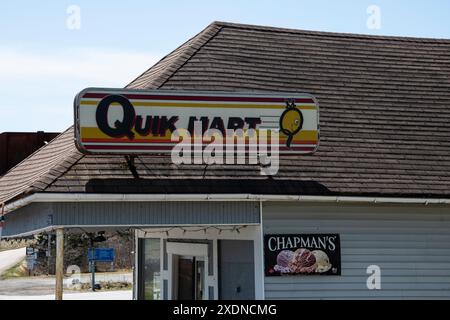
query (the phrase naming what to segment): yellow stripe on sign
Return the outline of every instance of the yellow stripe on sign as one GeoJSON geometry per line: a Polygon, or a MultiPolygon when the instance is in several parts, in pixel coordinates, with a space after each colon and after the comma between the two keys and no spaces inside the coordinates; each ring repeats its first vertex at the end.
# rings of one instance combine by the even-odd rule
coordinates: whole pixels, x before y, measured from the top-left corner
{"type": "MultiPolygon", "coordinates": [[[[308,141],[318,141],[318,131],[316,130],[301,130],[300,132],[295,135],[294,136],[293,140],[308,141]]],[[[285,137],[287,136],[281,133],[280,134],[281,137],[285,137]]]]}
{"type": "MultiPolygon", "coordinates": [[[[284,105],[276,105],[260,104],[262,105],[254,104],[240,104],[210,103],[199,103],[177,102],[139,102],[135,101],[137,102],[132,102],[133,106],[158,107],[180,107],[203,108],[238,108],[261,109],[284,109],[287,107],[284,105]]],[[[302,110],[315,110],[318,108],[314,105],[299,105],[298,108],[302,110]]],[[[100,101],[85,100],[81,100],[80,105],[97,105],[100,101]]],[[[111,106],[119,106],[120,104],[116,103],[112,103],[111,106]]]]}
{"type": "MultiPolygon", "coordinates": [[[[82,127],[81,130],[81,138],[84,139],[114,139],[102,132],[99,128],[93,127],[82,127]]],[[[166,136],[158,136],[160,135],[155,136],[151,135],[143,136],[137,134],[133,128],[132,131],[135,135],[135,139],[146,139],[150,138],[153,140],[165,140],[170,139],[171,134],[166,134],[166,136]]],[[[124,140],[128,140],[128,138],[124,138],[124,140]]]]}
{"type": "MultiPolygon", "coordinates": [[[[95,127],[81,127],[81,139],[114,139],[103,133],[100,129],[95,127]]],[[[315,130],[302,130],[294,136],[294,141],[318,141],[318,132],[315,130]]],[[[132,130],[135,134],[135,139],[147,139],[151,138],[153,140],[166,140],[170,138],[169,130],[165,136],[154,136],[152,135],[142,136],[136,133],[133,128],[132,130]]],[[[280,133],[280,138],[286,138],[286,135],[280,133]]],[[[124,140],[128,140],[128,138],[124,138],[124,140]]]]}

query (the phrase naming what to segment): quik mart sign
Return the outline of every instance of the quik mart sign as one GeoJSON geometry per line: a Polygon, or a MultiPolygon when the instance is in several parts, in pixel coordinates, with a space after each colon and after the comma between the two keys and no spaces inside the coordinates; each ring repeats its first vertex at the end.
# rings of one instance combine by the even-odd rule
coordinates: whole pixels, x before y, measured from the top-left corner
{"type": "Polygon", "coordinates": [[[136,90],[88,88],[79,93],[75,100],[75,113],[76,143],[79,150],[84,153],[107,154],[147,154],[152,153],[173,154],[175,150],[184,153],[206,150],[210,144],[215,144],[214,153],[221,152],[228,154],[242,152],[247,156],[255,149],[263,149],[281,154],[311,154],[317,149],[319,141],[319,115],[317,102],[310,94],[270,93],[266,94],[159,90],[136,90]]]}

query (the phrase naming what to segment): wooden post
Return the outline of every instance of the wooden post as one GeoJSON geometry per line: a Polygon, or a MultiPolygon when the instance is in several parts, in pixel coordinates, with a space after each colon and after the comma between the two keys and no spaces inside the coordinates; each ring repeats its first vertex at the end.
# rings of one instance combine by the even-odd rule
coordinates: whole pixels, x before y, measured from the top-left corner
{"type": "Polygon", "coordinates": [[[56,279],[55,294],[55,300],[63,300],[63,279],[64,269],[63,271],[64,265],[64,229],[56,229],[56,258],[55,275],[56,279]]]}

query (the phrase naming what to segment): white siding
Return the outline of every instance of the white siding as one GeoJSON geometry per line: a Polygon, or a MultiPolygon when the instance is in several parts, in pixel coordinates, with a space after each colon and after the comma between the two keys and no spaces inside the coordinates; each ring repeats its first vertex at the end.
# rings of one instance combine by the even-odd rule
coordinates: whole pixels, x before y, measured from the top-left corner
{"type": "Polygon", "coordinates": [[[443,207],[419,206],[379,206],[373,205],[363,206],[285,204],[274,203],[263,205],[263,225],[265,234],[302,233],[339,233],[341,238],[341,254],[342,276],[299,276],[265,277],[265,291],[266,299],[373,299],[377,298],[386,299],[450,298],[450,209],[443,207]],[[367,277],[366,270],[369,265],[378,265],[381,269],[381,290],[368,290],[366,284],[367,277]]]}

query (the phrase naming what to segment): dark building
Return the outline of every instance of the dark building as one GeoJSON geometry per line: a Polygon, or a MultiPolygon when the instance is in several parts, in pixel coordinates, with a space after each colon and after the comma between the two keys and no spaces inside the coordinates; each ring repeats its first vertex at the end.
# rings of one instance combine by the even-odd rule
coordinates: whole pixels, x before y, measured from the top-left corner
{"type": "Polygon", "coordinates": [[[0,134],[0,176],[6,173],[10,169],[16,165],[57,136],[59,133],[48,133],[41,131],[36,132],[6,132],[0,134]]]}

